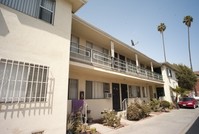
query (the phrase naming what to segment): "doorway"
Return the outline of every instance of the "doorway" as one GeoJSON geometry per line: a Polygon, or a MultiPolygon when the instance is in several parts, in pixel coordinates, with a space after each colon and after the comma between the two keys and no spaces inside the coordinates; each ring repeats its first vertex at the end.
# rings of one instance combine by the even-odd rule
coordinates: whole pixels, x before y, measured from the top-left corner
{"type": "Polygon", "coordinates": [[[120,95],[119,84],[117,83],[112,83],[112,94],[113,108],[115,111],[120,111],[120,95]]]}
{"type": "Polygon", "coordinates": [[[122,101],[127,98],[128,98],[127,85],[128,84],[121,84],[121,91],[122,97],[122,101]]]}

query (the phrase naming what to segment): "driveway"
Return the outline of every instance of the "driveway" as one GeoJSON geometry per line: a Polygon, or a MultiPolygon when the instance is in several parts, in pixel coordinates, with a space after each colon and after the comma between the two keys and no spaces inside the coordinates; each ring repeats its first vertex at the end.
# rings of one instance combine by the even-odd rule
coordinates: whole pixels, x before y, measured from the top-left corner
{"type": "Polygon", "coordinates": [[[199,116],[199,108],[195,108],[197,109],[185,109],[173,110],[167,113],[162,113],[159,115],[155,115],[151,117],[138,121],[134,121],[130,122],[125,120],[126,119],[122,119],[122,123],[125,124],[126,124],[126,126],[118,129],[114,129],[103,126],[99,124],[94,124],[91,126],[96,127],[96,129],[102,134],[161,134],[185,134],[199,116]]]}

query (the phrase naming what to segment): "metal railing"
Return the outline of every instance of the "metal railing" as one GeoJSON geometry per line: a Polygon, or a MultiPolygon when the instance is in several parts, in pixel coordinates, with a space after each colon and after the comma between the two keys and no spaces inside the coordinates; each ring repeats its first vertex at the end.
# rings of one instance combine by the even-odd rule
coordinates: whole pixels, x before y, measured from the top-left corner
{"type": "Polygon", "coordinates": [[[127,109],[128,105],[127,106],[128,100],[126,97],[122,102],[122,111],[128,110],[127,109]]]}
{"type": "Polygon", "coordinates": [[[84,111],[84,122],[82,123],[86,124],[87,123],[88,115],[87,110],[88,112],[88,104],[84,101],[83,109],[84,111]]]}
{"type": "Polygon", "coordinates": [[[107,69],[108,70],[115,71],[126,74],[144,78],[149,79],[155,80],[162,81],[162,75],[159,74],[146,69],[141,67],[137,67],[137,66],[131,63],[121,60],[117,58],[113,58],[109,55],[87,47],[75,44],[76,43],[71,43],[70,52],[70,59],[72,60],[76,60],[80,62],[90,63],[94,66],[96,66],[107,69]]]}

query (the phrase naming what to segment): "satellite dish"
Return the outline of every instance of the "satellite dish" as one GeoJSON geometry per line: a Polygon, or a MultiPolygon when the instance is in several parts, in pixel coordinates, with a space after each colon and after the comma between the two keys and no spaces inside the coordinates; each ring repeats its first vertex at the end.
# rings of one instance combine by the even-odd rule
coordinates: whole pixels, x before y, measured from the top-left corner
{"type": "Polygon", "coordinates": [[[139,42],[134,43],[134,41],[132,39],[131,42],[132,46],[134,46],[138,44],[139,42]]]}

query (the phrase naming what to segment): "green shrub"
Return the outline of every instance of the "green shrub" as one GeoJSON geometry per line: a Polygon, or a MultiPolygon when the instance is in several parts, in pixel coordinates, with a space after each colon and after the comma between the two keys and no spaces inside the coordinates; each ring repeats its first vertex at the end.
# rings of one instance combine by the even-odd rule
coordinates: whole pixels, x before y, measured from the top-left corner
{"type": "Polygon", "coordinates": [[[170,106],[170,102],[169,102],[165,100],[164,100],[160,102],[160,106],[164,109],[171,107],[170,106]]]}
{"type": "Polygon", "coordinates": [[[160,111],[160,101],[156,99],[152,99],[150,102],[150,106],[152,111],[156,112],[160,111]]]}
{"type": "Polygon", "coordinates": [[[142,115],[145,119],[145,117],[149,116],[149,115],[151,112],[151,108],[149,104],[144,102],[143,102],[141,106],[140,104],[142,112],[142,115]]]}
{"type": "Polygon", "coordinates": [[[141,119],[141,116],[142,112],[140,108],[138,108],[138,106],[134,103],[132,103],[128,106],[127,111],[127,119],[130,120],[137,120],[141,119]]]}
{"type": "Polygon", "coordinates": [[[136,103],[131,103],[127,109],[127,119],[130,120],[139,120],[148,116],[149,116],[149,115],[151,111],[149,104],[145,103],[144,102],[140,103],[136,101],[134,102],[136,103]]]}
{"type": "Polygon", "coordinates": [[[103,116],[103,125],[113,127],[115,128],[121,125],[121,117],[122,116],[118,117],[116,112],[111,110],[110,111],[106,110],[102,112],[103,116]]]}
{"type": "Polygon", "coordinates": [[[68,117],[67,120],[67,134],[80,134],[84,133],[95,134],[96,132],[96,128],[90,128],[87,124],[83,124],[82,119],[81,111],[80,113],[79,111],[75,113],[71,113],[68,117]]]}

